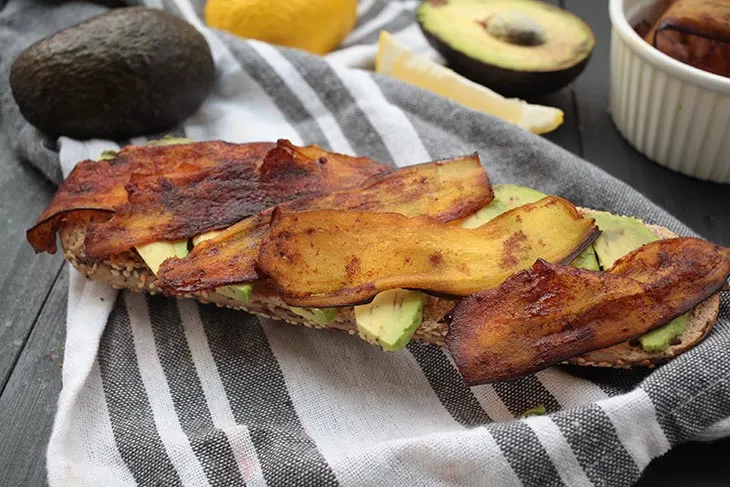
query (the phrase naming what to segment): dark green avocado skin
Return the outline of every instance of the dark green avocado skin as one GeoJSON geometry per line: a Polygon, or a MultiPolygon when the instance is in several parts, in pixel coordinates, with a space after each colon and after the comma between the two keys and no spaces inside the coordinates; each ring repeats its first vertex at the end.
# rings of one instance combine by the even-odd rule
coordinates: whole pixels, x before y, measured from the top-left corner
{"type": "Polygon", "coordinates": [[[12,65],[10,76],[11,90],[22,115],[39,130],[51,136],[63,135],[78,139],[101,138],[118,140],[140,135],[157,133],[174,127],[194,112],[210,92],[215,80],[215,68],[210,49],[204,37],[186,21],[168,12],[142,7],[127,7],[114,9],[58,32],[35,43],[22,52],[12,65]]]}
{"type": "Polygon", "coordinates": [[[568,85],[583,72],[590,59],[590,55],[578,63],[566,69],[540,72],[528,72],[508,69],[486,64],[463,53],[453,48],[425,29],[419,21],[419,26],[426,39],[444,58],[451,69],[463,76],[475,82],[483,85],[497,92],[506,97],[518,97],[526,99],[545,94],[554,92],[568,85]]]}

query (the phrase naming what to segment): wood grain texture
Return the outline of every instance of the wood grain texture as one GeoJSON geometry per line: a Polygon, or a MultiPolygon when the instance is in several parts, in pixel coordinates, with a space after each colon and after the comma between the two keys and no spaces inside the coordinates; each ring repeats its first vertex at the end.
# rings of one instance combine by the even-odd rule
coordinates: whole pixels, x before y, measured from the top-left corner
{"type": "Polygon", "coordinates": [[[61,389],[61,371],[65,333],[66,309],[68,286],[68,272],[66,269],[55,283],[29,337],[27,342],[0,398],[0,409],[3,419],[0,424],[0,486],[26,486],[44,485],[46,481],[45,454],[50,434],[58,396],[61,389]]]}
{"type": "Polygon", "coordinates": [[[597,41],[592,59],[585,71],[575,82],[576,103],[578,108],[579,130],[582,142],[584,158],[632,186],[705,237],[721,245],[730,245],[730,186],[702,181],[666,169],[654,163],[631,147],[620,134],[613,123],[609,114],[610,46],[610,23],[607,1],[564,0],[565,8],[583,18],[593,29],[597,41]]]}
{"type": "MultiPolygon", "coordinates": [[[[47,205],[55,189],[51,184],[45,181],[41,174],[20,161],[9,152],[1,157],[0,184],[0,276],[0,392],[6,382],[30,332],[31,327],[43,304],[62,264],[62,255],[37,255],[26,241],[25,232],[47,205]]],[[[3,134],[0,138],[0,146],[7,152],[13,145],[3,134]]]]}
{"type": "MultiPolygon", "coordinates": [[[[575,105],[575,96],[573,86],[571,85],[556,92],[544,95],[533,97],[528,97],[527,101],[548,106],[552,106],[561,109],[564,113],[564,123],[557,129],[542,136],[576,155],[581,155],[581,143],[578,130],[578,118],[575,105]]],[[[545,2],[558,6],[562,6],[560,0],[549,0],[545,2]]]]}

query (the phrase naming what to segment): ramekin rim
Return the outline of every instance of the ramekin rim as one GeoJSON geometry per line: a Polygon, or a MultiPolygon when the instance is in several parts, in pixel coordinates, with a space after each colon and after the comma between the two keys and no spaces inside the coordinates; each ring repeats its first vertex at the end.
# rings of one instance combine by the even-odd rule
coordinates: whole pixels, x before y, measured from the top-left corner
{"type": "Polygon", "coordinates": [[[639,36],[629,23],[624,10],[624,0],[610,0],[609,7],[609,15],[615,32],[620,35],[636,54],[649,63],[691,84],[695,84],[712,91],[730,95],[730,78],[707,72],[679,61],[664,53],[652,46],[639,36]]]}

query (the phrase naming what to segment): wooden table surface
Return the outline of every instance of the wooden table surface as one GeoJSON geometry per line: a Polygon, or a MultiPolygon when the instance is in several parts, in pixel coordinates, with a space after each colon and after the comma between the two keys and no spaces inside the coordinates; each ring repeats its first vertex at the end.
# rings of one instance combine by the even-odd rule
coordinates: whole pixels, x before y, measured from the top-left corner
{"type": "MultiPolygon", "coordinates": [[[[0,412],[0,486],[45,485],[45,450],[49,437],[61,381],[68,275],[60,255],[36,255],[25,240],[25,231],[35,220],[53,195],[54,187],[36,171],[6,154],[2,159],[0,178],[0,252],[0,412]]],[[[707,238],[721,244],[730,245],[730,186],[699,181],[664,169],[648,160],[632,149],[619,135],[608,115],[609,45],[610,27],[606,2],[579,0],[563,0],[561,5],[582,17],[594,30],[598,44],[589,66],[572,87],[538,100],[562,108],[566,115],[565,124],[547,138],[625,181],[707,238]]],[[[710,444],[690,443],[679,447],[651,464],[639,486],[657,486],[730,485],[730,439],[710,444]]],[[[0,146],[9,151],[13,144],[4,134],[0,134],[0,146]]]]}

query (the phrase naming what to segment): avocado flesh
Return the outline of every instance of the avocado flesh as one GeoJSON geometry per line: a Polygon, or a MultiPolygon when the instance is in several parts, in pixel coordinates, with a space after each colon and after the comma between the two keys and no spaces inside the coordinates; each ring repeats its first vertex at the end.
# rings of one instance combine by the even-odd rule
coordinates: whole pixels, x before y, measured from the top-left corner
{"type": "Polygon", "coordinates": [[[447,61],[450,67],[463,76],[489,87],[506,96],[526,96],[552,92],[566,85],[583,71],[595,46],[595,39],[590,27],[578,17],[556,6],[533,0],[431,0],[421,4],[416,13],[419,25],[428,41],[447,61]]]}
{"type": "Polygon", "coordinates": [[[593,244],[602,269],[606,270],[612,267],[615,261],[643,245],[659,239],[652,231],[636,218],[616,215],[601,211],[594,211],[586,215],[595,219],[597,225],[602,232],[593,244]]]}
{"type": "Polygon", "coordinates": [[[191,139],[166,135],[161,139],[151,140],[146,143],[147,146],[153,146],[153,147],[174,145],[194,143],[191,139]]]}
{"type": "Polygon", "coordinates": [[[639,337],[638,340],[643,350],[650,352],[660,352],[666,350],[673,341],[684,333],[686,326],[689,321],[689,313],[676,318],[668,323],[639,337]]]}
{"type": "MultiPolygon", "coordinates": [[[[545,3],[531,0],[444,0],[436,2],[424,2],[417,11],[417,16],[424,30],[441,39],[454,49],[484,63],[518,71],[534,72],[565,69],[579,63],[591,53],[594,43],[592,32],[581,20],[561,9],[545,3]],[[544,41],[536,45],[522,45],[516,42],[509,42],[489,31],[489,19],[500,20],[521,14],[540,26],[544,32],[544,41]]],[[[519,30],[523,22],[513,22],[519,30]]],[[[527,31],[539,31],[528,26],[527,31]]]]}
{"type": "Polygon", "coordinates": [[[332,322],[336,319],[338,312],[337,308],[310,308],[290,307],[290,309],[293,313],[322,325],[326,325],[332,322]]]}
{"type": "Polygon", "coordinates": [[[593,246],[590,246],[571,262],[571,265],[576,268],[578,268],[595,271],[599,271],[600,269],[596,254],[593,246]]]}
{"type": "Polygon", "coordinates": [[[423,314],[426,298],[424,294],[418,291],[399,289],[394,289],[378,293],[371,303],[354,307],[357,328],[360,336],[367,341],[379,345],[386,351],[396,351],[405,347],[422,321],[423,314]]]}
{"type": "Polygon", "coordinates": [[[116,158],[118,153],[117,151],[111,150],[103,150],[99,158],[97,158],[98,161],[105,160],[112,160],[116,158]]]}
{"type": "Polygon", "coordinates": [[[232,285],[221,287],[216,289],[216,292],[230,298],[241,302],[247,304],[250,300],[251,295],[253,291],[253,284],[240,284],[238,285],[232,285]]]}
{"type": "Polygon", "coordinates": [[[187,239],[173,242],[154,242],[149,244],[136,246],[136,250],[150,269],[157,275],[160,266],[167,258],[180,258],[184,257],[188,254],[187,239]]]}
{"type": "Polygon", "coordinates": [[[461,225],[464,228],[473,229],[481,226],[503,213],[514,208],[538,201],[548,195],[527,187],[511,184],[493,184],[494,198],[492,202],[464,221],[461,225]]]}
{"type": "MultiPolygon", "coordinates": [[[[593,245],[600,264],[603,270],[607,270],[620,258],[645,244],[660,239],[638,219],[631,217],[615,215],[607,212],[595,211],[586,215],[595,219],[601,233],[593,245]]],[[[676,318],[668,323],[639,337],[638,340],[644,350],[648,352],[659,352],[667,349],[674,339],[680,336],[684,331],[690,315],[686,314],[676,318]]]]}
{"type": "MultiPolygon", "coordinates": [[[[485,224],[494,218],[507,211],[524,205],[538,201],[548,195],[533,189],[523,186],[511,184],[493,184],[494,198],[492,202],[464,221],[461,225],[464,228],[476,228],[485,224]]],[[[576,267],[597,271],[599,268],[593,248],[589,246],[570,264],[576,267]]]]}

